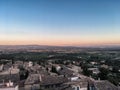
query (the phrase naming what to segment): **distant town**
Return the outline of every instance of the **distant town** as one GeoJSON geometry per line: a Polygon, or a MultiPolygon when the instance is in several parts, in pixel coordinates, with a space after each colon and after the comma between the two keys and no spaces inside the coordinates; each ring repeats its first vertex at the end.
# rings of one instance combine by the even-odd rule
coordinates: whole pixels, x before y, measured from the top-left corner
{"type": "Polygon", "coordinates": [[[30,45],[6,46],[2,45],[4,46],[0,46],[0,90],[120,90],[120,47],[75,47],[69,46],[64,47],[60,46],[48,46],[30,45]]]}

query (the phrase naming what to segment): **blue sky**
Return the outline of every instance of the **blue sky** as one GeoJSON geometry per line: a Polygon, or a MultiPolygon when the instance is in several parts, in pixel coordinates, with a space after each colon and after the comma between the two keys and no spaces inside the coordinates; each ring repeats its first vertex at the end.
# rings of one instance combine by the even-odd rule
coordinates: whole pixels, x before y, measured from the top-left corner
{"type": "Polygon", "coordinates": [[[0,44],[23,44],[22,41],[27,42],[24,44],[38,44],[63,45],[67,45],[96,44],[98,41],[101,44],[107,43],[108,44],[120,44],[120,1],[118,0],[0,0],[0,36],[1,34],[0,44]],[[11,43],[6,43],[9,42],[11,43]]]}

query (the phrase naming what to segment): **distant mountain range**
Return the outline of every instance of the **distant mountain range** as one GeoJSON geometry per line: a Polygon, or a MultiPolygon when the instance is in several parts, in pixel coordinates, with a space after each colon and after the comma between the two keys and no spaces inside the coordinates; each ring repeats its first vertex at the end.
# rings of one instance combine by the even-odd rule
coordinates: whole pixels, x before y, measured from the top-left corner
{"type": "Polygon", "coordinates": [[[79,49],[77,48],[82,49],[86,49],[84,48],[88,49],[92,48],[90,49],[120,49],[120,45],[106,45],[92,46],[56,46],[42,45],[0,45],[0,50],[7,49],[53,49],[60,48],[58,49],[62,48],[63,49],[67,48],[74,49],[76,48],[79,49]]]}

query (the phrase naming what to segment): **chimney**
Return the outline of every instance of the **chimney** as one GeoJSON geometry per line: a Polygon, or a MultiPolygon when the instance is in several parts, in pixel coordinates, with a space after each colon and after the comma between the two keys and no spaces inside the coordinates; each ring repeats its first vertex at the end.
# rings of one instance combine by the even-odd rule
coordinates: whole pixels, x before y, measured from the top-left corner
{"type": "Polygon", "coordinates": [[[42,77],[40,73],[39,77],[40,83],[42,81],[42,77]]]}
{"type": "Polygon", "coordinates": [[[97,79],[100,81],[100,78],[97,79]]]}
{"type": "Polygon", "coordinates": [[[3,81],[3,86],[5,83],[3,79],[3,81]]]}

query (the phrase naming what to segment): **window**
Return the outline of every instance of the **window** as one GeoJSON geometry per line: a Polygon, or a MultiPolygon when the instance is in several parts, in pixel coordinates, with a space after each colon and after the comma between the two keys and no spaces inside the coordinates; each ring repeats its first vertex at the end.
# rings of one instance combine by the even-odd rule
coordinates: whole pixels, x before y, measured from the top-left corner
{"type": "Polygon", "coordinates": [[[78,86],[77,89],[78,90],[80,90],[78,86]]]}

